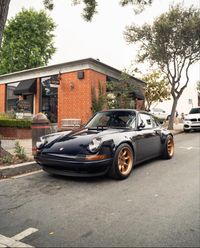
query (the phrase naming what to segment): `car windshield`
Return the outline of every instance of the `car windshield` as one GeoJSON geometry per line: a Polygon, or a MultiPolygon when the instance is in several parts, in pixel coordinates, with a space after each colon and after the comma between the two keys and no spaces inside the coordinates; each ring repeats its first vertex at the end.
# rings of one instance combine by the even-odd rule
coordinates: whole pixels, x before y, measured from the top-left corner
{"type": "Polygon", "coordinates": [[[86,128],[92,129],[99,128],[133,128],[135,127],[136,117],[136,113],[133,111],[106,111],[104,112],[100,112],[95,115],[88,123],[86,126],[86,128]]]}
{"type": "Polygon", "coordinates": [[[190,114],[199,114],[200,112],[200,108],[192,108],[189,113],[190,114]]]}

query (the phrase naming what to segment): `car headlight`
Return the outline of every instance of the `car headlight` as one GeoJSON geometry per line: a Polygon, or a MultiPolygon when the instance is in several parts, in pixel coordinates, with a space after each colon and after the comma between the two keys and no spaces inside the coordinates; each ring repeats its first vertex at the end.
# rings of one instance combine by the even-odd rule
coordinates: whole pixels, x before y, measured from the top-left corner
{"type": "Polygon", "coordinates": [[[101,138],[94,138],[89,145],[88,148],[90,152],[97,152],[100,147],[102,143],[102,142],[101,138]]]}

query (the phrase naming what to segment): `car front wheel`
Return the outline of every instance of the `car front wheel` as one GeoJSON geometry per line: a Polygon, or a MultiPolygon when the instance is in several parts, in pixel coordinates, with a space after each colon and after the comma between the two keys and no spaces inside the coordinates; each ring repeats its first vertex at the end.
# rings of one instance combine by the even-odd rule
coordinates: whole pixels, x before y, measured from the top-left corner
{"type": "Polygon", "coordinates": [[[109,174],[110,177],[120,180],[126,179],[130,174],[132,170],[134,162],[133,151],[129,144],[121,144],[117,149],[115,153],[114,161],[110,169],[109,174]]]}
{"type": "Polygon", "coordinates": [[[165,159],[171,159],[173,157],[174,153],[174,141],[173,136],[169,135],[166,139],[165,143],[164,144],[162,157],[165,159]]]}

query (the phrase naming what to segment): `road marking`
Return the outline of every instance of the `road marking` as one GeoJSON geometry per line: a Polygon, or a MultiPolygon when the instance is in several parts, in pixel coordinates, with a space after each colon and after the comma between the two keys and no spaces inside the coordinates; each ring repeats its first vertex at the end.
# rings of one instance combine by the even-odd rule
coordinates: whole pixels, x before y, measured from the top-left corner
{"type": "Polygon", "coordinates": [[[18,241],[26,237],[27,236],[31,235],[33,233],[38,231],[38,229],[34,228],[29,228],[24,231],[12,237],[12,239],[16,240],[17,241],[18,241]]]}
{"type": "Polygon", "coordinates": [[[11,177],[13,179],[15,179],[27,176],[32,175],[39,173],[43,171],[42,169],[35,171],[26,173],[24,174],[19,175],[11,177]]]}
{"type": "Polygon", "coordinates": [[[195,149],[199,150],[200,148],[200,147],[195,147],[189,146],[191,147],[177,147],[177,148],[190,150],[195,149]]]}
{"type": "Polygon", "coordinates": [[[28,236],[37,231],[39,230],[35,228],[29,228],[20,233],[16,235],[11,238],[5,236],[0,234],[0,246],[1,248],[4,247],[34,247],[32,246],[27,244],[19,241],[20,240],[28,236]]]}

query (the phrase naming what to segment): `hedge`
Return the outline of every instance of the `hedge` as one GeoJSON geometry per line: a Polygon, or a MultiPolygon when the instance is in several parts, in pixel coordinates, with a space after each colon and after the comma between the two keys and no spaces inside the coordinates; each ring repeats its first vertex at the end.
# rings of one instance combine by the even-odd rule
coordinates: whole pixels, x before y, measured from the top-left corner
{"type": "Polygon", "coordinates": [[[30,128],[31,126],[31,121],[29,120],[13,119],[0,119],[0,127],[9,127],[24,128],[30,128]]]}

